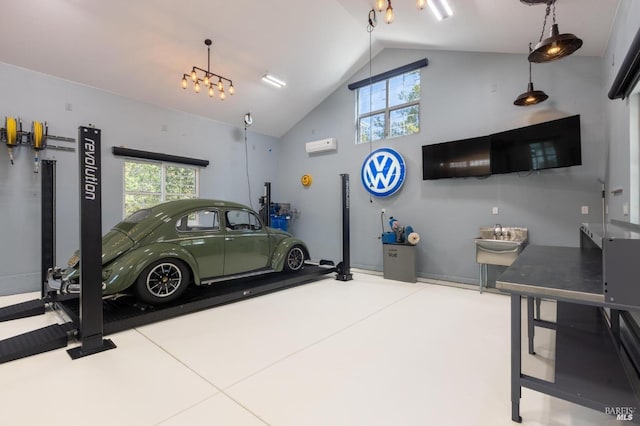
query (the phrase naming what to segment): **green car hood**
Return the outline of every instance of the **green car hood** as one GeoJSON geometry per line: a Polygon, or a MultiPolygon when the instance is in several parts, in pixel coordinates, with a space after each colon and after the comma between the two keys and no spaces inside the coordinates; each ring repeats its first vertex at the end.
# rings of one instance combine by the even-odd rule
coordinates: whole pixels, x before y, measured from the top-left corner
{"type": "Polygon", "coordinates": [[[106,264],[128,250],[134,245],[134,241],[128,237],[126,233],[119,229],[114,228],[102,237],[102,265],[106,264]]]}

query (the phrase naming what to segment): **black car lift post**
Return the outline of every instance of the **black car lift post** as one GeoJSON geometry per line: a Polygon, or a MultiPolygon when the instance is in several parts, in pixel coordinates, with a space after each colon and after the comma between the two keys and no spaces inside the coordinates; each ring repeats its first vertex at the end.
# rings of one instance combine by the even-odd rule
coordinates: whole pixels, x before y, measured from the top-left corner
{"type": "Polygon", "coordinates": [[[41,298],[43,299],[48,296],[48,287],[47,285],[49,269],[54,267],[55,263],[55,243],[56,239],[55,234],[55,226],[56,220],[55,216],[56,196],[55,192],[56,184],[56,164],[55,160],[43,160],[41,163],[41,261],[41,298]]]}
{"type": "Polygon", "coordinates": [[[263,207],[260,212],[260,215],[264,225],[270,227],[271,225],[271,216],[270,212],[271,204],[271,182],[264,182],[264,195],[258,200],[263,207]]]}
{"type": "Polygon", "coordinates": [[[115,348],[115,344],[110,339],[103,339],[102,267],[102,240],[101,199],[101,130],[89,127],[80,127],[78,136],[79,144],[80,179],[80,323],[79,331],[82,346],[67,350],[73,359],[115,348]]]}
{"type": "Polygon", "coordinates": [[[348,281],[353,279],[350,269],[350,216],[349,218],[350,201],[349,174],[341,174],[342,200],[342,252],[343,260],[338,264],[337,269],[338,269],[336,279],[342,281],[348,281]]]}

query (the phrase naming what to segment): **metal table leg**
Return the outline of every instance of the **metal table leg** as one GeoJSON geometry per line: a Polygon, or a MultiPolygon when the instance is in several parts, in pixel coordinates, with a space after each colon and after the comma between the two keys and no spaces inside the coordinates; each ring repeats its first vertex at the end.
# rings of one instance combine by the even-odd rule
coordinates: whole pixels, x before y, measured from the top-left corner
{"type": "Polygon", "coordinates": [[[482,293],[487,284],[488,266],[487,264],[480,264],[480,293],[482,293]]]}
{"type": "Polygon", "coordinates": [[[620,324],[620,311],[616,309],[611,309],[610,311],[611,331],[614,338],[617,344],[621,344],[620,329],[621,325],[620,324]]]}
{"type": "Polygon", "coordinates": [[[521,368],[521,294],[511,294],[511,392],[512,414],[512,421],[521,423],[522,419],[520,415],[520,409],[521,388],[520,384],[521,368]]]}
{"type": "Polygon", "coordinates": [[[536,306],[536,319],[539,320],[541,319],[541,298],[535,298],[536,306]]]}
{"type": "Polygon", "coordinates": [[[527,318],[528,340],[528,353],[535,356],[534,345],[534,337],[535,331],[534,322],[534,298],[528,295],[527,300],[527,318]]]}

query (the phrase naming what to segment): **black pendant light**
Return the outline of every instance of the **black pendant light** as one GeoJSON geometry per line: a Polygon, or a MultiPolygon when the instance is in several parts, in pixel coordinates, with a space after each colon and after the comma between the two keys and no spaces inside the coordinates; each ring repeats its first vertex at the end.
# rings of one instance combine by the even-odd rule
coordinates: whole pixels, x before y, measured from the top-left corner
{"type": "Polygon", "coordinates": [[[572,33],[560,34],[558,26],[556,22],[555,3],[556,0],[548,0],[546,10],[540,41],[529,55],[528,60],[531,62],[540,63],[553,61],[570,55],[579,49],[582,45],[583,41],[572,33]],[[551,10],[553,6],[553,22],[549,37],[543,40],[547,19],[551,10]]]}
{"type": "MultiPolygon", "coordinates": [[[[532,82],[531,69],[531,62],[529,62],[529,81],[527,91],[519,95],[515,101],[514,100],[514,105],[519,106],[528,106],[537,104],[543,102],[548,99],[548,95],[543,91],[535,90],[532,82]]],[[[529,46],[530,55],[531,53],[531,43],[529,46]]]]}

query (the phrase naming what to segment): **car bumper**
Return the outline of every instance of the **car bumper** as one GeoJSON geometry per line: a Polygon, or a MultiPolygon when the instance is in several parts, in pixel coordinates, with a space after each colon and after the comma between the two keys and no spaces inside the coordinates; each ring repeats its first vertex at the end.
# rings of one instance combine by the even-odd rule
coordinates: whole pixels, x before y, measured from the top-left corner
{"type": "MultiPolygon", "coordinates": [[[[56,291],[62,294],[76,294],[80,293],[81,286],[79,282],[71,282],[65,275],[60,267],[48,268],[47,281],[47,285],[51,291],[56,291]]],[[[102,281],[102,290],[104,291],[106,288],[106,284],[102,281]]]]}

